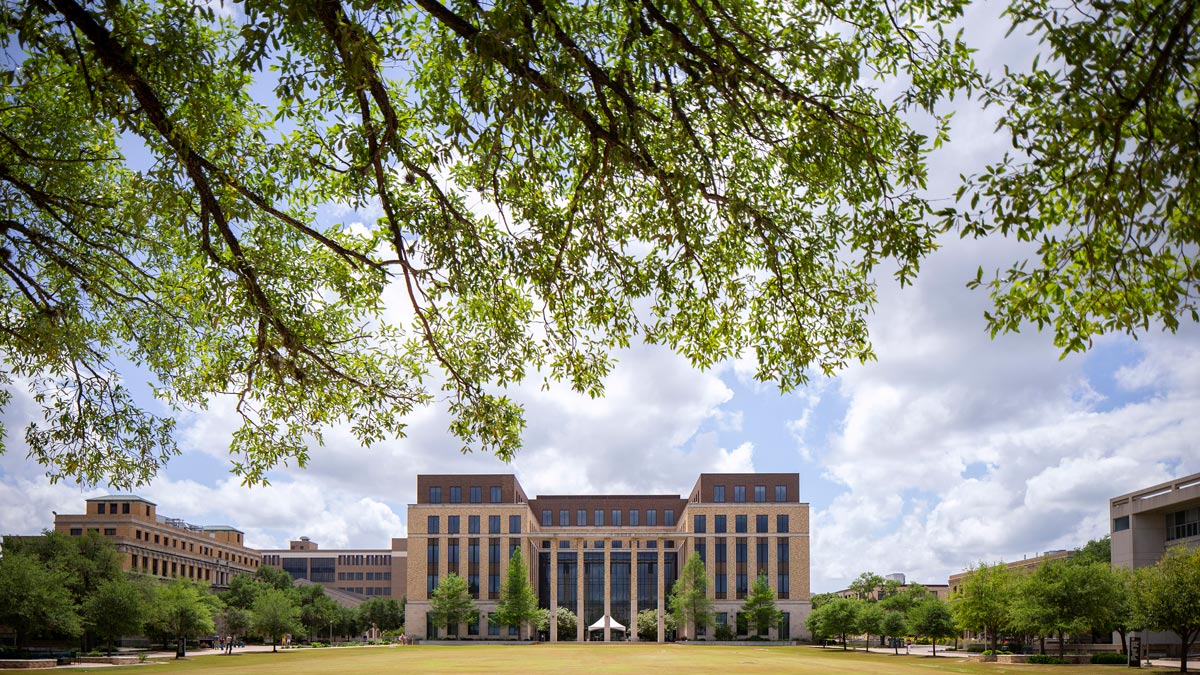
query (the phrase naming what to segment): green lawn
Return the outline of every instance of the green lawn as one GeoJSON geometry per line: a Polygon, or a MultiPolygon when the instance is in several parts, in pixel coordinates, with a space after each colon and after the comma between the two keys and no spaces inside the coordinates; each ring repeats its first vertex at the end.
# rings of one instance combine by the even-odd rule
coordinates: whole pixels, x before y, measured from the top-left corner
{"type": "Polygon", "coordinates": [[[371,674],[380,673],[518,675],[580,673],[671,675],[678,672],[688,675],[794,674],[799,675],[931,675],[964,673],[986,675],[1119,675],[1126,672],[1121,666],[1058,666],[967,663],[954,659],[829,650],[811,647],[663,645],[531,645],[505,646],[455,645],[288,650],[277,653],[244,653],[231,656],[199,656],[180,661],[166,661],[148,671],[144,666],[104,669],[104,673],[137,672],[141,675],[178,672],[249,673],[268,675],[298,675],[340,673],[371,674]]]}

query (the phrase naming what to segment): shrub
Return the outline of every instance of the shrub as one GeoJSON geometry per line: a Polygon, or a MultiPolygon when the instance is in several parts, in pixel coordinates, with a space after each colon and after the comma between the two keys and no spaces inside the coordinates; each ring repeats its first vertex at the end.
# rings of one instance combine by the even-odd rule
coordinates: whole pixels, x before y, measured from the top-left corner
{"type": "Polygon", "coordinates": [[[965,649],[969,652],[976,653],[981,653],[985,651],[985,647],[982,645],[970,645],[965,649]]]}
{"type": "Polygon", "coordinates": [[[1091,664],[1115,664],[1122,665],[1127,662],[1127,656],[1119,653],[1107,652],[1096,653],[1091,656],[1091,664]]]}
{"type": "Polygon", "coordinates": [[[717,624],[715,631],[715,638],[719,641],[729,641],[734,639],[733,629],[727,624],[717,624]]]}
{"type": "Polygon", "coordinates": [[[1029,656],[1028,663],[1035,664],[1064,664],[1063,660],[1055,656],[1043,654],[1034,654],[1029,656]]]}
{"type": "Polygon", "coordinates": [[[986,656],[993,655],[1009,655],[1013,653],[1006,649],[1000,649],[994,651],[989,649],[982,651],[982,654],[986,656]]]}

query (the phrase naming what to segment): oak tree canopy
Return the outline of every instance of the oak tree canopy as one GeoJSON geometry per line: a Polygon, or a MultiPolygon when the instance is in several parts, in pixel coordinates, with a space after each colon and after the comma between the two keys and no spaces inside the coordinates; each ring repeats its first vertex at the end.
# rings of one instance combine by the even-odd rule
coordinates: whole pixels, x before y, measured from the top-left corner
{"type": "MultiPolygon", "coordinates": [[[[343,424],[365,445],[403,433],[407,416],[421,405],[446,405],[462,447],[513,456],[525,422],[505,386],[539,376],[597,397],[615,350],[638,340],[668,346],[703,368],[742,354],[755,355],[759,378],[789,389],[872,355],[866,327],[880,265],[909,282],[943,230],[1056,237],[1062,225],[1086,239],[1043,265],[1060,286],[1009,275],[997,283],[996,330],[1065,319],[1079,339],[1108,330],[1134,330],[1189,310],[1195,282],[1195,151],[1163,165],[1130,226],[1099,203],[1084,220],[1055,219],[1069,208],[1013,201],[1028,186],[969,177],[963,193],[982,193],[983,211],[932,211],[926,192],[926,157],[950,132],[943,102],[956,91],[975,90],[1012,110],[1013,138],[1042,135],[1115,149],[1113,174],[1094,183],[1097,192],[1133,189],[1121,172],[1147,142],[1160,144],[1155,156],[1187,149],[1177,136],[1195,126],[1195,3],[1115,4],[1093,22],[1102,36],[1127,29],[1121,13],[1147,12],[1141,41],[1103,61],[1113,78],[1136,77],[1125,61],[1140,57],[1148,82],[1102,135],[1054,124],[1047,100],[1019,96],[1046,77],[1082,91],[1090,84],[1067,66],[1029,80],[981,81],[953,24],[963,14],[963,0],[810,2],[671,0],[348,2],[11,0],[0,6],[5,58],[0,67],[0,355],[0,407],[23,390],[42,408],[24,434],[31,454],[53,479],[144,485],[174,453],[173,414],[231,397],[242,422],[232,433],[233,471],[254,485],[281,461],[303,463],[324,429],[343,424]],[[1160,292],[1121,314],[1123,297],[1075,300],[1080,264],[1112,262],[1123,224],[1160,292]],[[122,381],[122,372],[149,380],[163,413],[122,381]],[[933,119],[931,136],[909,126],[914,115],[933,119]]],[[[1035,17],[1052,9],[1023,0],[1012,17],[1054,36],[1076,25],[1035,17]]],[[[1068,349],[1080,344],[1069,329],[1058,331],[1068,349]]],[[[1089,47],[1066,41],[1064,54],[1089,47]]]]}

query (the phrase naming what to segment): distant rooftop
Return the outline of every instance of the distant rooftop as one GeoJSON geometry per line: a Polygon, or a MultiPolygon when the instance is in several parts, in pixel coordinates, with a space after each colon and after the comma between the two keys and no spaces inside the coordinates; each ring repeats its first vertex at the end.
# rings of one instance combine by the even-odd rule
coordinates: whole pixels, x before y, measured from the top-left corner
{"type": "Polygon", "coordinates": [[[100,497],[96,497],[85,500],[86,502],[107,501],[136,501],[145,503],[153,506],[157,506],[157,504],[136,495],[128,494],[117,494],[100,497]]]}

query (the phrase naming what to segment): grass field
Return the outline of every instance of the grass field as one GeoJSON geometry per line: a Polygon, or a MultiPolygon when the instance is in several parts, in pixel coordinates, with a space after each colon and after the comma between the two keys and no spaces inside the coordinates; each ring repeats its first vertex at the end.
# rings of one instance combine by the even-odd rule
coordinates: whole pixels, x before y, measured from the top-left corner
{"type": "MultiPolygon", "coordinates": [[[[162,665],[104,669],[103,673],[160,673],[193,672],[268,675],[301,675],[339,673],[369,674],[427,674],[552,675],[582,673],[648,675],[746,675],[750,674],[845,675],[1119,675],[1127,671],[1118,666],[1007,665],[963,662],[957,659],[828,650],[813,647],[641,645],[533,645],[492,646],[477,645],[350,648],[283,651],[278,653],[244,653],[231,656],[200,656],[178,661],[163,661],[162,665]]],[[[1144,669],[1143,673],[1174,671],[1144,669]]]]}

